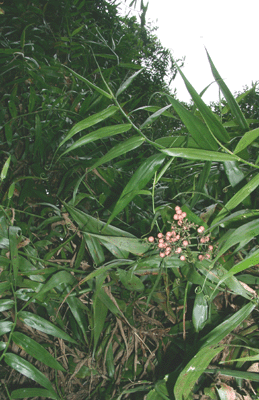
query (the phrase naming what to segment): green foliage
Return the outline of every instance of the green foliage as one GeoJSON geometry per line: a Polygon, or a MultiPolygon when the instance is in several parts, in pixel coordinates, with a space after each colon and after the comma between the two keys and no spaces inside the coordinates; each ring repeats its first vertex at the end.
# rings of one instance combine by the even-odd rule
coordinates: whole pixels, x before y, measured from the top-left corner
{"type": "Polygon", "coordinates": [[[142,18],[140,24],[133,18],[119,18],[116,5],[103,1],[51,1],[46,2],[13,1],[3,6],[1,38],[1,143],[0,274],[0,336],[1,381],[5,381],[2,392],[9,398],[43,397],[69,400],[71,391],[85,398],[104,400],[112,398],[153,399],[190,399],[200,393],[222,398],[227,389],[223,381],[206,379],[216,371],[233,378],[233,391],[238,393],[241,380],[252,380],[255,393],[259,390],[256,374],[246,370],[258,357],[258,324],[256,310],[258,303],[258,162],[257,158],[258,132],[256,110],[252,116],[242,111],[242,105],[256,90],[234,98],[208,55],[212,73],[225,97],[222,107],[210,107],[205,104],[179,68],[180,73],[194,101],[194,108],[180,104],[170,92],[164,81],[169,66],[174,77],[177,70],[169,52],[163,48],[145,22],[146,5],[141,1],[142,18]],[[162,257],[152,244],[155,236],[169,247],[174,223],[179,233],[179,244],[186,247],[185,252],[166,249],[162,257]],[[175,218],[180,205],[185,217],[175,218]],[[205,244],[208,240],[214,250],[208,253],[205,244]],[[217,368],[220,361],[227,363],[227,368],[217,368]]]}

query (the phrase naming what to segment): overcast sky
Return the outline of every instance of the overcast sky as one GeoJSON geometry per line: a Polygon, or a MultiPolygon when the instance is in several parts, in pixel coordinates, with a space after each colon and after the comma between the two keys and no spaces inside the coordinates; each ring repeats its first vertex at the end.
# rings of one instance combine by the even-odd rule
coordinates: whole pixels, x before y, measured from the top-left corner
{"type": "MultiPolygon", "coordinates": [[[[259,81],[259,0],[219,0],[215,1],[207,0],[149,0],[149,4],[146,18],[160,28],[155,32],[162,44],[171,50],[176,59],[185,56],[185,64],[183,71],[187,78],[198,92],[202,91],[213,79],[204,47],[206,47],[213,61],[221,76],[232,92],[241,91],[245,85],[251,86],[252,81],[259,81]]],[[[176,86],[179,100],[188,101],[190,97],[179,75],[172,85],[173,90],[176,86]]],[[[207,103],[218,100],[218,87],[215,82],[208,90],[203,98],[207,103]]]]}

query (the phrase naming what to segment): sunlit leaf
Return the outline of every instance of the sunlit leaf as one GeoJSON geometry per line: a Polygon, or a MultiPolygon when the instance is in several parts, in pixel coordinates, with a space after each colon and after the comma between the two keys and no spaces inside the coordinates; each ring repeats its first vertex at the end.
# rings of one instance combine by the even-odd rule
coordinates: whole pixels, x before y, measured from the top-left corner
{"type": "Polygon", "coordinates": [[[169,149],[164,149],[160,150],[161,152],[170,156],[185,158],[193,160],[201,160],[206,161],[217,162],[215,161],[222,162],[236,160],[237,158],[238,157],[228,153],[223,153],[199,149],[183,148],[167,148],[169,149]]]}
{"type": "MultiPolygon", "coordinates": [[[[12,368],[22,374],[38,383],[42,386],[49,390],[52,394],[53,395],[55,395],[55,392],[52,387],[51,383],[46,377],[46,376],[30,363],[19,356],[15,354],[11,353],[6,353],[4,357],[5,362],[12,368]]],[[[55,399],[58,399],[58,396],[56,395],[55,399]]]]}
{"type": "Polygon", "coordinates": [[[259,128],[256,128],[256,129],[249,131],[245,133],[237,144],[235,149],[234,152],[235,154],[239,153],[243,150],[245,149],[253,142],[258,138],[259,134],[259,128]]]}
{"type": "Polygon", "coordinates": [[[19,311],[18,316],[19,320],[25,324],[35,329],[45,333],[68,341],[76,344],[77,342],[73,339],[61,329],[56,326],[50,322],[39,316],[26,311],[19,311]]]}
{"type": "Polygon", "coordinates": [[[116,93],[116,97],[118,97],[121,93],[127,89],[132,82],[139,74],[140,73],[143,71],[143,68],[142,68],[136,72],[132,75],[124,82],[123,82],[119,88],[116,93]]]}
{"type": "Polygon", "coordinates": [[[42,398],[58,400],[60,398],[55,394],[46,389],[36,388],[25,388],[23,389],[18,389],[11,392],[11,399],[23,399],[33,397],[42,397],[42,398]]]}
{"type": "Polygon", "coordinates": [[[24,334],[20,332],[14,332],[12,336],[12,339],[16,344],[18,346],[27,353],[29,354],[38,360],[42,362],[51,368],[65,372],[65,370],[61,365],[60,363],[56,361],[54,357],[42,346],[34,340],[24,334]]]}

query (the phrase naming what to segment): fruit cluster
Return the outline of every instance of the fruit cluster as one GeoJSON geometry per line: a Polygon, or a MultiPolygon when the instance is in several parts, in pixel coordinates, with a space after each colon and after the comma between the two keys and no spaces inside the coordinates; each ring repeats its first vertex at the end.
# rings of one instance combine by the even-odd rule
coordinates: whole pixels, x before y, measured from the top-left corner
{"type": "Polygon", "coordinates": [[[210,241],[210,237],[203,234],[205,230],[204,226],[199,226],[194,223],[189,222],[187,218],[187,214],[181,210],[180,206],[175,206],[175,213],[173,217],[174,221],[171,227],[171,231],[168,231],[165,235],[160,232],[157,235],[157,239],[151,236],[147,239],[151,243],[155,243],[159,250],[159,254],[161,258],[175,254],[179,254],[180,261],[186,261],[186,259],[190,258],[191,253],[190,249],[195,238],[197,241],[197,245],[199,253],[198,258],[200,260],[206,259],[210,259],[212,255],[213,250],[213,246],[207,243],[210,241]],[[195,231],[195,236],[192,236],[192,231],[195,231]]]}

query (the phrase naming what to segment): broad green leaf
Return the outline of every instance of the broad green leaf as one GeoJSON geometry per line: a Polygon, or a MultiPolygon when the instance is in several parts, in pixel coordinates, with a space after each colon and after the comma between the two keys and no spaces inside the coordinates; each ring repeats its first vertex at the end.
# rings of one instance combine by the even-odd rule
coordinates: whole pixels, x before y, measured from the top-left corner
{"type": "Polygon", "coordinates": [[[164,149],[160,150],[161,152],[170,156],[185,158],[193,160],[199,160],[215,162],[219,162],[232,161],[237,159],[238,157],[234,155],[230,154],[204,150],[200,149],[199,150],[190,148],[167,148],[169,149],[164,149]]]}
{"type": "Polygon", "coordinates": [[[234,154],[240,153],[241,151],[245,149],[253,142],[258,138],[259,134],[259,128],[256,128],[256,129],[249,131],[245,133],[237,144],[237,145],[234,151],[234,154]]]}
{"type": "Polygon", "coordinates": [[[209,55],[207,50],[206,50],[209,62],[211,67],[212,73],[220,88],[230,108],[232,114],[235,119],[243,130],[247,130],[250,128],[249,127],[246,120],[235,99],[228,88],[224,81],[219,74],[212,61],[209,55]]]}
{"type": "Polygon", "coordinates": [[[12,336],[12,339],[16,344],[18,346],[27,353],[51,368],[56,370],[60,370],[64,372],[65,372],[65,370],[58,361],[56,361],[54,357],[42,346],[37,342],[24,334],[20,332],[14,332],[12,336]]]}
{"type": "Polygon", "coordinates": [[[62,65],[66,68],[76,77],[80,80],[87,84],[89,86],[93,89],[106,97],[110,99],[114,98],[113,97],[110,93],[108,93],[91,82],[85,78],[74,71],[68,67],[64,65],[62,65]]]}
{"type": "Polygon", "coordinates": [[[169,108],[172,106],[170,105],[168,105],[158,110],[150,116],[144,122],[140,127],[140,129],[144,129],[143,128],[150,125],[151,124],[161,115],[169,108]]]}
{"type": "Polygon", "coordinates": [[[192,321],[196,332],[198,332],[203,329],[205,325],[208,318],[208,304],[204,294],[200,289],[196,294],[193,308],[192,317],[192,321]]]}
{"type": "Polygon", "coordinates": [[[86,233],[84,233],[84,238],[88,248],[90,254],[93,259],[94,262],[97,266],[101,264],[105,261],[105,258],[104,253],[99,240],[95,237],[93,237],[93,235],[86,233]]]}
{"type": "Polygon", "coordinates": [[[133,271],[127,271],[120,269],[118,269],[117,273],[119,276],[119,278],[124,287],[130,291],[138,291],[140,292],[144,290],[145,288],[144,284],[142,282],[138,277],[134,275],[133,271]]]}
{"type": "Polygon", "coordinates": [[[216,345],[233,330],[244,320],[249,316],[256,306],[256,304],[250,301],[249,303],[244,306],[238,311],[231,316],[231,317],[224,321],[211,331],[205,336],[200,340],[201,348],[207,348],[207,346],[214,346],[216,345]]]}
{"type": "Polygon", "coordinates": [[[116,98],[124,91],[126,90],[131,83],[139,74],[140,73],[142,72],[144,68],[142,68],[136,72],[132,75],[124,82],[123,82],[119,88],[116,93],[116,98]]]}
{"type": "Polygon", "coordinates": [[[51,278],[46,282],[45,282],[41,289],[35,296],[36,297],[42,296],[45,293],[51,290],[56,287],[57,287],[61,284],[65,283],[73,285],[74,282],[75,284],[75,278],[69,273],[65,271],[61,271],[51,276],[51,278]]]}
{"type": "Polygon", "coordinates": [[[219,213],[217,217],[213,220],[212,225],[216,223],[230,211],[236,207],[252,192],[258,187],[259,183],[259,173],[256,175],[245,185],[227,202],[225,206],[219,213]]]}
{"type": "Polygon", "coordinates": [[[66,300],[67,303],[77,323],[81,330],[86,343],[88,343],[87,335],[86,334],[88,330],[87,322],[85,313],[83,310],[83,305],[81,301],[76,297],[72,296],[69,296],[66,300]]]}
{"type": "Polygon", "coordinates": [[[23,399],[33,397],[41,397],[46,399],[50,399],[57,400],[60,398],[55,394],[46,389],[36,388],[26,388],[24,389],[18,389],[11,392],[11,399],[23,399]]]}
{"type": "Polygon", "coordinates": [[[7,160],[5,162],[3,167],[1,171],[0,179],[3,180],[6,178],[8,171],[11,159],[11,156],[9,156],[7,160]]]}
{"type": "Polygon", "coordinates": [[[189,92],[193,100],[200,112],[203,117],[204,120],[209,129],[218,140],[224,143],[225,143],[229,142],[230,138],[228,133],[221,123],[213,113],[210,107],[207,106],[186,78],[181,70],[178,67],[178,70],[184,81],[187,89],[189,92]]]}
{"type": "Polygon", "coordinates": [[[106,242],[116,246],[118,248],[137,255],[141,255],[147,251],[150,247],[150,245],[141,240],[137,238],[128,238],[122,237],[108,236],[92,234],[92,235],[100,240],[100,242],[106,245],[105,241],[106,242]]]}
{"type": "Polygon", "coordinates": [[[103,287],[101,287],[98,293],[98,296],[99,298],[103,303],[114,315],[118,317],[122,317],[122,313],[121,312],[108,295],[105,291],[103,287]]]}
{"type": "Polygon", "coordinates": [[[127,153],[137,148],[142,145],[142,143],[146,140],[143,137],[136,135],[122,142],[115,146],[102,157],[92,166],[89,169],[89,171],[100,166],[101,165],[110,161],[115,158],[127,153]]]}
{"type": "MultiPolygon", "coordinates": [[[[5,362],[12,368],[17,371],[21,374],[33,380],[50,391],[55,396],[55,392],[52,387],[51,383],[46,377],[46,376],[30,363],[17,355],[12,353],[6,353],[4,357],[5,362]]],[[[55,399],[58,399],[58,396],[56,395],[55,399]]]]}
{"type": "Polygon", "coordinates": [[[2,336],[2,335],[11,331],[13,326],[13,322],[9,321],[0,321],[0,336],[2,336]]]}
{"type": "Polygon", "coordinates": [[[18,250],[19,234],[21,233],[21,229],[18,227],[13,226],[9,226],[9,239],[10,247],[11,259],[13,271],[13,276],[15,285],[16,287],[16,283],[18,275],[19,265],[18,250]]]}
{"type": "Polygon", "coordinates": [[[0,302],[0,312],[2,312],[6,310],[11,309],[13,306],[14,308],[14,300],[10,299],[1,299],[0,302]]]}
{"type": "Polygon", "coordinates": [[[179,102],[171,96],[166,96],[170,102],[192,136],[201,149],[210,150],[217,150],[219,146],[218,145],[208,128],[200,119],[187,109],[179,102]]]}
{"type": "MultiPolygon", "coordinates": [[[[187,400],[188,397],[196,382],[205,370],[213,358],[220,352],[224,349],[224,346],[218,347],[212,347],[206,346],[197,353],[181,372],[175,384],[174,390],[175,400],[187,400]]],[[[169,377],[170,380],[170,374],[169,377]]]]}
{"type": "Polygon", "coordinates": [[[77,342],[73,339],[61,329],[56,326],[43,318],[35,314],[29,312],[23,311],[19,311],[18,316],[19,320],[25,324],[35,329],[45,333],[68,341],[76,344],[77,342]]]}
{"type": "Polygon", "coordinates": [[[73,150],[74,150],[79,147],[81,147],[88,143],[101,139],[123,133],[128,131],[132,128],[132,124],[117,124],[119,125],[115,125],[101,128],[97,130],[92,132],[81,138],[72,144],[67,150],[63,152],[61,156],[62,156],[73,150]]]}
{"type": "Polygon", "coordinates": [[[81,131],[99,123],[113,115],[118,111],[118,107],[114,106],[111,106],[101,111],[79,122],[75,125],[73,127],[66,136],[61,142],[58,147],[58,149],[65,143],[70,139],[77,133],[81,131]]]}
{"type": "Polygon", "coordinates": [[[107,225],[112,221],[114,217],[124,209],[127,205],[135,196],[137,191],[143,189],[153,176],[162,164],[164,162],[165,156],[161,154],[155,154],[144,161],[134,174],[128,183],[125,187],[119,199],[116,204],[112,213],[108,220],[107,225]]]}
{"type": "Polygon", "coordinates": [[[225,172],[232,187],[236,186],[239,182],[243,180],[245,177],[244,173],[240,170],[239,166],[236,160],[234,161],[226,161],[224,162],[224,166],[225,172]]]}

